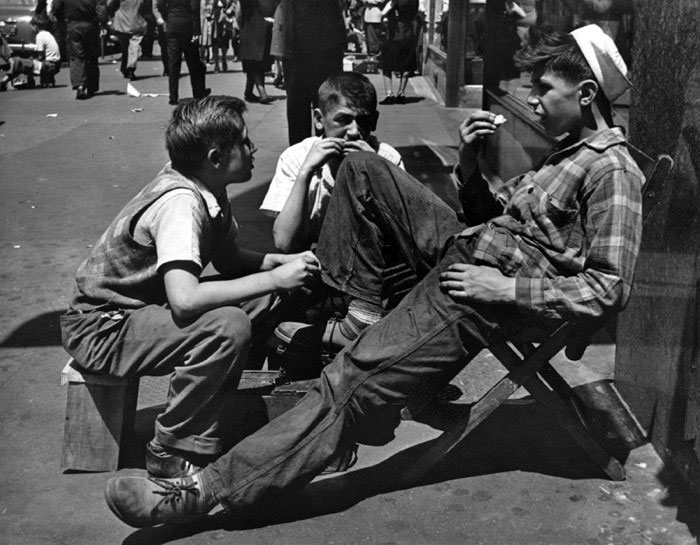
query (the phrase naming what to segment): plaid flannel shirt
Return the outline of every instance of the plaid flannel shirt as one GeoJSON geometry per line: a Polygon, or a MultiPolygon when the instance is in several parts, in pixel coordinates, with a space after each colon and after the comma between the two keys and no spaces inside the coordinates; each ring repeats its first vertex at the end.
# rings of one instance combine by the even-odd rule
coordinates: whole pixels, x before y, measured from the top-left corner
{"type": "Polygon", "coordinates": [[[623,308],[629,296],[641,239],[641,190],[645,178],[628,152],[624,136],[619,128],[603,131],[576,143],[560,142],[544,160],[539,168],[510,180],[492,194],[479,174],[481,187],[473,188],[474,176],[463,186],[461,194],[467,220],[470,215],[470,203],[483,212],[485,198],[501,205],[503,213],[465,231],[462,235],[477,236],[474,257],[516,279],[516,306],[522,314],[557,320],[597,317],[623,308]]]}

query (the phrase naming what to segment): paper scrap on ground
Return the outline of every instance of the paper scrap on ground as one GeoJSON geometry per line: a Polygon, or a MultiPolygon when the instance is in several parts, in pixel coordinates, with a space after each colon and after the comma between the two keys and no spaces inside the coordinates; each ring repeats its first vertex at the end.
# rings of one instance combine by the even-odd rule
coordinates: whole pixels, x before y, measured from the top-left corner
{"type": "Polygon", "coordinates": [[[131,83],[127,83],[127,96],[138,98],[143,97],[150,97],[165,96],[165,94],[149,93],[140,93],[131,83]]]}
{"type": "Polygon", "coordinates": [[[59,115],[56,113],[49,113],[51,114],[47,114],[46,117],[56,117],[59,115]]]}

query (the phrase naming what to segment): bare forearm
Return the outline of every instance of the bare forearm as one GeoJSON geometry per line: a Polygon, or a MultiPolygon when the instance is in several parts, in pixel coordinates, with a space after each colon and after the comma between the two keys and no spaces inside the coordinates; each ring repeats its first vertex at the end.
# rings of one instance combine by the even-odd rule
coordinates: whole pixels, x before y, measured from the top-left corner
{"type": "Polygon", "coordinates": [[[298,251],[304,248],[307,242],[308,212],[307,196],[312,173],[304,170],[299,174],[284,206],[275,220],[273,228],[273,235],[276,247],[281,251],[287,253],[298,251]]]}
{"type": "Polygon", "coordinates": [[[184,313],[184,317],[194,317],[214,308],[239,304],[244,301],[276,291],[278,287],[274,275],[269,271],[261,272],[230,280],[202,282],[193,287],[189,295],[180,302],[180,312],[184,313]]]}

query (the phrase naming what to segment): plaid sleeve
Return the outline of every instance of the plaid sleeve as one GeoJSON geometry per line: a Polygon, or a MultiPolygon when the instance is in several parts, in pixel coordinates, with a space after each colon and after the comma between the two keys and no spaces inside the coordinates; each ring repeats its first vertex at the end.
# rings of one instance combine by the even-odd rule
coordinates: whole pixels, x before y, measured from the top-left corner
{"type": "Polygon", "coordinates": [[[570,276],[556,276],[552,278],[516,278],[516,303],[523,311],[559,319],[580,319],[584,317],[598,317],[608,312],[621,310],[627,302],[630,292],[641,240],[641,192],[642,180],[633,173],[618,164],[610,164],[590,173],[591,183],[584,185],[581,206],[583,217],[583,263],[581,273],[570,276]]]}

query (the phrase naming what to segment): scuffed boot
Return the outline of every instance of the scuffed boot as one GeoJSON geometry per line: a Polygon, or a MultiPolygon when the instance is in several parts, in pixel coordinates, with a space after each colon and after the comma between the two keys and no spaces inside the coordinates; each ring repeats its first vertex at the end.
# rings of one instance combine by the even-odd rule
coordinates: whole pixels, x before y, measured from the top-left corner
{"type": "Polygon", "coordinates": [[[174,479],[163,479],[132,475],[114,477],[108,480],[104,493],[106,501],[110,509],[120,520],[133,527],[142,528],[165,524],[171,525],[191,522],[203,518],[215,505],[215,500],[206,493],[200,479],[200,473],[190,477],[174,479]]]}
{"type": "Polygon", "coordinates": [[[146,454],[145,456],[146,468],[149,474],[154,477],[169,478],[184,477],[189,476],[201,470],[202,469],[196,466],[186,459],[175,454],[169,453],[158,443],[149,442],[146,447],[146,454]]]}

